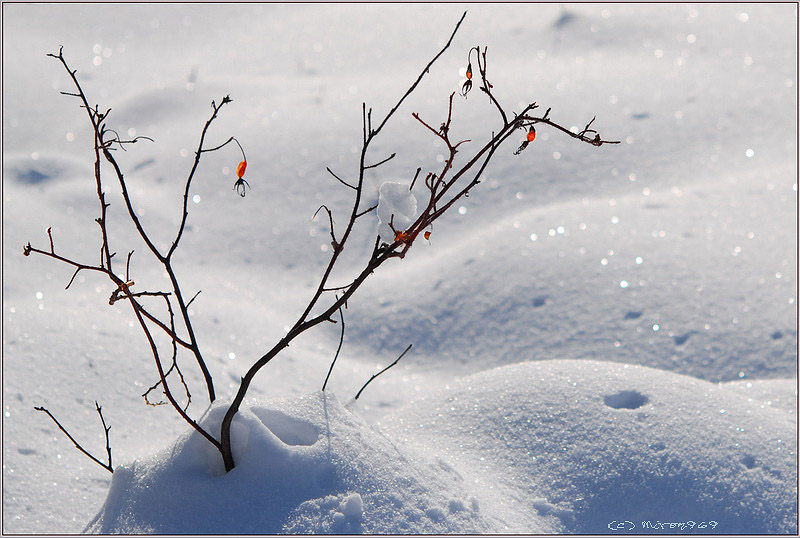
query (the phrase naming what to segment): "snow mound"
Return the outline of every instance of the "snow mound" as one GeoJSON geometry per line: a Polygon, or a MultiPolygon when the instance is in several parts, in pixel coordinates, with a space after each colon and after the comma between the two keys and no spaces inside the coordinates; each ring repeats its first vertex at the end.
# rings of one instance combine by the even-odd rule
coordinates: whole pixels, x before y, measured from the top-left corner
{"type": "Polygon", "coordinates": [[[388,264],[377,273],[351,310],[348,338],[372,343],[373,349],[401,349],[411,340],[416,352],[406,360],[422,371],[447,363],[465,374],[520,361],[564,357],[641,364],[713,381],[796,376],[796,238],[791,232],[796,213],[796,196],[789,197],[791,176],[777,175],[783,190],[757,197],[751,194],[763,184],[762,175],[741,173],[737,185],[699,184],[672,191],[654,191],[647,196],[633,193],[613,199],[593,198],[550,204],[546,207],[526,206],[503,217],[490,219],[479,229],[465,229],[457,223],[438,225],[430,246],[420,242],[411,250],[412,264],[388,264]],[[727,199],[713,200],[720,189],[733,200],[747,201],[760,209],[744,212],[727,199]],[[761,214],[779,215],[785,224],[768,224],[761,214]],[[402,297],[388,293],[402,282],[402,297]]]}
{"type": "Polygon", "coordinates": [[[647,367],[586,360],[553,360],[507,366],[470,376],[383,419],[382,428],[410,450],[437,451],[442,459],[475,481],[474,495],[488,513],[502,514],[511,532],[530,532],[528,518],[544,516],[560,524],[564,533],[608,533],[614,524],[635,523],[634,532],[670,532],[662,523],[684,523],[684,531],[710,533],[797,533],[796,446],[793,414],[726,386],[647,367]]]}
{"type": "MultiPolygon", "coordinates": [[[[385,417],[376,430],[325,392],[284,400],[250,401],[235,418],[232,431],[236,469],[225,475],[217,450],[193,431],[183,436],[174,446],[151,458],[116,468],[106,503],[86,530],[97,533],[424,533],[600,533],[625,529],[648,533],[680,530],[707,533],[791,533],[797,531],[796,450],[793,414],[739,388],[645,367],[587,360],[551,360],[502,367],[460,379],[440,392],[420,399],[385,417]]],[[[201,422],[210,432],[217,432],[226,406],[217,403],[201,422]]]]}
{"type": "MultiPolygon", "coordinates": [[[[204,534],[257,533],[477,533],[494,528],[451,471],[429,462],[412,466],[390,441],[348,411],[330,394],[321,393],[289,400],[249,403],[234,419],[232,431],[236,469],[225,475],[218,451],[196,432],[188,433],[168,449],[151,458],[116,468],[106,503],[85,531],[95,533],[200,533],[204,534]]],[[[211,432],[217,432],[226,406],[214,405],[201,423],[211,432]]]]}

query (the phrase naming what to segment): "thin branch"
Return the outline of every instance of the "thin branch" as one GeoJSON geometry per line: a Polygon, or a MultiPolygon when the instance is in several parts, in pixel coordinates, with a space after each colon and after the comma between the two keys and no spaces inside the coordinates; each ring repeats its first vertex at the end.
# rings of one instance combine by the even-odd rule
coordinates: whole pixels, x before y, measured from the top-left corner
{"type": "MultiPolygon", "coordinates": [[[[219,106],[212,102],[213,114],[204,126],[192,169],[187,179],[183,205],[184,213],[173,247],[166,256],[161,255],[142,226],[132,204],[123,174],[111,151],[110,144],[103,140],[104,134],[108,131],[104,123],[110,112],[110,108],[101,114],[98,105],[90,106],[80,83],[75,75],[76,71],[70,69],[63,55],[63,47],[57,55],[50,55],[60,61],[69,74],[82,102],[82,107],[86,109],[93,129],[95,158],[94,169],[97,194],[101,207],[101,215],[96,220],[102,232],[101,261],[99,268],[82,265],[51,253],[52,257],[66,261],[77,268],[86,268],[102,271],[117,285],[117,289],[124,292],[147,339],[156,364],[165,394],[170,402],[182,418],[220,450],[221,444],[187,415],[171,394],[165,378],[157,346],[144,318],[149,318],[173,338],[173,349],[179,344],[186,345],[183,341],[179,340],[173,329],[166,328],[164,324],[148,313],[138,302],[135,295],[130,292],[128,282],[124,282],[112,271],[112,259],[114,255],[110,250],[108,238],[106,212],[109,205],[105,200],[100,173],[101,153],[112,166],[117,177],[128,213],[138,232],[153,254],[163,265],[173,285],[173,291],[178,302],[190,340],[189,348],[194,354],[203,372],[211,401],[215,399],[212,378],[203,360],[180,292],[180,288],[170,262],[171,257],[185,228],[190,183],[199,163],[204,139],[208,128],[222,106],[231,100],[227,95],[219,106]]],[[[24,254],[30,254],[34,249],[27,244],[24,254]]]]}
{"type": "MultiPolygon", "coordinates": [[[[367,135],[368,130],[367,125],[366,107],[366,103],[362,103],[362,124],[363,138],[363,142],[366,146],[368,140],[367,135]]],[[[371,135],[371,130],[370,133],[371,135]]]]}
{"type": "Polygon", "coordinates": [[[326,167],[326,170],[335,178],[344,185],[352,189],[356,190],[358,188],[347,182],[342,179],[337,175],[328,167],[326,167]]]}
{"type": "Polygon", "coordinates": [[[66,287],[65,286],[65,290],[69,289],[74,280],[77,276],[82,267],[78,267],[73,274],[66,287]]]}
{"type": "Polygon", "coordinates": [[[126,265],[126,281],[130,281],[130,264],[131,258],[134,252],[132,249],[128,254],[127,256],[126,265]]]}
{"type": "Polygon", "coordinates": [[[221,144],[213,148],[199,149],[200,154],[201,153],[217,151],[231,142],[235,140],[235,138],[231,136],[228,140],[221,144]]]}
{"type": "MultiPolygon", "coordinates": [[[[341,323],[341,329],[339,341],[336,353],[332,362],[329,369],[322,387],[322,391],[324,392],[326,388],[329,379],[342,347],[343,343],[344,336],[345,330],[345,323],[341,304],[338,310],[340,315],[341,323]]],[[[338,295],[336,298],[338,302],[338,295]]]]}
{"type": "Polygon", "coordinates": [[[106,423],[102,413],[102,407],[95,401],[96,410],[99,416],[104,430],[104,434],[106,442],[106,448],[108,459],[108,467],[113,474],[112,454],[111,450],[109,434],[111,427],[106,425],[106,423]]]}
{"type": "Polygon", "coordinates": [[[348,288],[352,285],[352,283],[344,285],[335,287],[327,287],[322,291],[328,292],[344,290],[348,288]]]}
{"type": "Polygon", "coordinates": [[[604,144],[620,144],[622,141],[615,141],[603,140],[597,132],[588,128],[594,120],[590,121],[582,132],[576,133],[548,119],[546,115],[542,117],[533,117],[525,115],[519,117],[523,121],[522,126],[527,126],[539,123],[545,124],[555,128],[574,138],[598,147],[604,144]],[[589,132],[594,132],[595,136],[592,139],[584,135],[589,132]]]}
{"type": "Polygon", "coordinates": [[[206,133],[221,107],[232,101],[229,96],[225,96],[219,106],[212,102],[213,114],[206,122],[202,131],[198,148],[193,165],[186,182],[183,200],[183,214],[176,238],[167,254],[163,256],[155,246],[142,226],[133,208],[122,171],[112,154],[104,149],[104,155],[106,159],[112,166],[118,179],[128,213],[142,238],[148,246],[153,254],[163,265],[171,282],[172,286],[185,327],[188,333],[190,344],[189,348],[193,353],[204,377],[210,401],[213,402],[216,398],[212,377],[202,356],[180,288],[180,285],[171,264],[171,258],[175,251],[185,228],[188,212],[188,197],[191,181],[197,169],[201,156],[206,133]]]}
{"type": "MultiPolygon", "coordinates": [[[[94,266],[80,263],[59,255],[33,247],[28,242],[23,249],[23,255],[28,256],[32,253],[40,254],[57,260],[76,268],[65,289],[70,287],[81,270],[88,270],[102,273],[109,277],[118,287],[127,282],[124,282],[103,266],[94,266]]],[[[192,349],[192,345],[181,338],[173,331],[166,327],[164,323],[151,314],[139,303],[134,301],[135,306],[143,315],[163,329],[168,336],[187,349],[192,349]]],[[[142,293],[130,295],[134,297],[141,295],[158,295],[165,292],[140,292],[142,293]]]]}
{"type": "Polygon", "coordinates": [[[413,179],[411,183],[410,182],[409,191],[411,191],[412,190],[417,179],[420,173],[422,168],[420,167],[418,167],[415,174],[413,179]]]}
{"type": "Polygon", "coordinates": [[[98,104],[92,108],[76,76],[77,70],[70,69],[63,55],[63,45],[59,50],[58,55],[50,54],[46,55],[59,60],[71,78],[78,92],[78,96],[82,103],[82,108],[86,109],[93,130],[95,159],[94,164],[94,174],[97,194],[101,207],[101,214],[97,221],[100,226],[102,238],[101,253],[101,266],[103,265],[102,260],[104,253],[106,268],[112,272],[111,257],[108,244],[108,236],[106,226],[106,211],[109,205],[105,201],[100,172],[100,151],[102,144],[100,133],[101,127],[100,123],[109,113],[110,109],[104,114],[100,114],[98,104]]]}
{"type": "Polygon", "coordinates": [[[488,80],[486,76],[487,66],[486,56],[488,48],[485,46],[481,55],[479,49],[475,48],[479,51],[478,61],[479,69],[481,76],[482,83],[481,90],[489,96],[490,100],[495,106],[500,114],[504,125],[508,125],[508,119],[504,110],[491,91],[492,85],[488,80]],[[481,57],[482,55],[482,63],[481,61],[481,57]]]}
{"type": "Polygon", "coordinates": [[[428,123],[421,119],[418,113],[415,112],[411,115],[426,127],[438,137],[447,142],[447,138],[442,134],[441,130],[438,130],[429,125],[428,123]]]}
{"type": "Polygon", "coordinates": [[[386,367],[376,374],[373,374],[371,378],[364,384],[355,396],[354,400],[357,400],[363,391],[367,386],[371,382],[376,378],[391,368],[399,362],[403,357],[411,348],[413,344],[409,344],[407,347],[393,363],[386,367]]]}
{"type": "Polygon", "coordinates": [[[334,234],[334,223],[331,210],[327,206],[323,204],[317,210],[312,218],[312,220],[315,218],[321,209],[325,209],[329,217],[330,229],[331,243],[334,250],[338,250],[340,248],[340,244],[338,243],[334,234]]]}
{"type": "MultiPolygon", "coordinates": [[[[184,412],[187,411],[191,401],[191,394],[182,372],[179,367],[177,361],[177,343],[174,338],[172,341],[172,363],[169,369],[166,373],[164,377],[168,377],[173,370],[177,371],[181,382],[184,388],[187,398],[187,403],[183,408],[184,412]]],[[[154,403],[150,402],[148,398],[149,393],[162,384],[160,380],[152,386],[142,395],[147,405],[156,406],[165,404],[167,403],[162,401],[154,403]]],[[[163,294],[169,314],[171,330],[175,333],[174,314],[167,294],[163,294]]]]}
{"type": "MultiPolygon", "coordinates": [[[[204,141],[208,130],[210,126],[216,118],[220,109],[226,104],[232,102],[232,99],[226,95],[218,106],[212,100],[212,105],[213,113],[206,122],[202,130],[192,167],[186,180],[185,185],[183,201],[183,209],[182,216],[177,235],[170,249],[165,257],[169,259],[176,249],[185,229],[186,221],[188,217],[188,201],[190,188],[192,180],[199,165],[203,149],[204,141]]],[[[227,143],[234,137],[231,138],[227,143]]]]}
{"type": "MultiPolygon", "coordinates": [[[[188,415],[175,399],[169,388],[156,344],[151,333],[142,317],[139,309],[134,308],[134,312],[150,347],[165,395],[173,407],[184,420],[188,423],[200,434],[219,450],[222,451],[222,445],[200,425],[188,415]]],[[[134,298],[128,295],[128,299],[134,303],[134,298]]]]}
{"type": "Polygon", "coordinates": [[[95,401],[98,414],[99,414],[102,422],[106,440],[106,445],[109,462],[106,464],[83,448],[62,425],[49,410],[43,407],[34,407],[35,410],[46,413],[53,421],[57,426],[72,442],[76,448],[93,461],[108,471],[113,474],[113,470],[111,458],[111,450],[109,440],[109,433],[110,427],[106,427],[105,421],[102,414],[100,406],[95,401]]]}
{"type": "Polygon", "coordinates": [[[376,204],[372,206],[371,206],[365,210],[355,215],[355,218],[358,218],[364,215],[369,213],[374,210],[377,209],[378,205],[376,204]]]}
{"type": "Polygon", "coordinates": [[[392,153],[390,156],[383,160],[375,164],[366,166],[364,167],[365,171],[367,169],[375,168],[387,162],[396,156],[396,153],[392,153]]]}
{"type": "Polygon", "coordinates": [[[191,304],[198,296],[201,292],[203,290],[199,290],[186,304],[186,308],[188,309],[191,304]]]}
{"type": "Polygon", "coordinates": [[[382,128],[407,97],[414,91],[426,73],[428,73],[430,68],[438,59],[450,46],[463,21],[467,14],[467,12],[465,11],[453,30],[449,39],[440,51],[424,68],[416,80],[387,115],[378,127],[374,132],[374,135],[381,131],[382,128]]]}

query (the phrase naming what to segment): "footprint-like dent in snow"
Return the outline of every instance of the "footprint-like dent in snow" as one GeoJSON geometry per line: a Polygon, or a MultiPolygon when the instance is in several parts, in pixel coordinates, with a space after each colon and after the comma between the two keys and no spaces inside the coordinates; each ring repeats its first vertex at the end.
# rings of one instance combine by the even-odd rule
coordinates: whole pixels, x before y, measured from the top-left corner
{"type": "Polygon", "coordinates": [[[157,161],[153,158],[149,158],[140,162],[133,166],[132,170],[137,171],[147,167],[154,164],[157,161]]]}
{"type": "Polygon", "coordinates": [[[745,466],[748,469],[752,469],[756,466],[756,462],[755,458],[751,455],[750,454],[746,454],[739,460],[741,464],[745,466]]]}
{"type": "Polygon", "coordinates": [[[690,331],[682,335],[679,335],[673,336],[674,341],[676,346],[680,346],[684,344],[691,336],[697,333],[697,331],[690,331]]]}
{"type": "Polygon", "coordinates": [[[773,340],[775,340],[779,339],[783,337],[783,335],[781,331],[775,331],[770,335],[773,340]]]}
{"type": "Polygon", "coordinates": [[[640,318],[643,312],[639,311],[627,311],[624,317],[625,320],[636,319],[640,318]]]}
{"type": "Polygon", "coordinates": [[[548,303],[549,296],[545,295],[541,295],[533,298],[533,306],[535,307],[539,307],[543,306],[548,303]]]}
{"type": "Polygon", "coordinates": [[[3,158],[3,169],[4,179],[8,178],[19,184],[30,186],[41,185],[55,181],[61,178],[79,176],[84,173],[85,164],[72,158],[57,154],[41,155],[34,160],[30,155],[10,155],[3,158]]]}
{"type": "Polygon", "coordinates": [[[28,168],[26,169],[18,170],[15,175],[16,179],[19,183],[33,185],[45,182],[51,178],[50,174],[42,172],[34,168],[28,168]]]}
{"type": "Polygon", "coordinates": [[[604,403],[610,407],[617,409],[623,408],[628,409],[637,409],[649,401],[648,397],[636,391],[628,390],[624,390],[614,394],[606,395],[604,398],[604,403]]]}
{"type": "Polygon", "coordinates": [[[289,416],[279,411],[270,409],[260,408],[252,408],[253,412],[271,432],[284,443],[291,446],[309,446],[314,444],[318,441],[320,432],[316,426],[289,416]]]}

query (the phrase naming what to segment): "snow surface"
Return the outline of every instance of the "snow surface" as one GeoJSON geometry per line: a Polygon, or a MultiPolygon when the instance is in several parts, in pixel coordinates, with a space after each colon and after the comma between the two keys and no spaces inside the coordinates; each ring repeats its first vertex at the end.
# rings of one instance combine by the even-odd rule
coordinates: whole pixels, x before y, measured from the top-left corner
{"type": "MultiPolygon", "coordinates": [[[[797,533],[797,15],[795,4],[611,5],[3,5],[3,532],[12,533],[142,532],[527,533],[594,532],[721,533],[797,533]],[[362,101],[381,117],[446,40],[465,7],[469,13],[455,41],[371,148],[370,163],[398,155],[369,174],[365,203],[378,203],[380,185],[409,184],[418,165],[434,171],[445,150],[410,112],[433,124],[445,118],[448,94],[460,87],[469,46],[489,46],[489,75],[499,100],[517,111],[534,98],[559,122],[580,128],[596,114],[595,128],[623,144],[593,148],[545,128],[518,158],[514,140],[495,157],[480,185],[401,260],[382,266],[348,304],[346,340],[326,393],[319,391],[338,342],[339,326],[326,326],[296,341],[259,374],[233,427],[237,468],[223,475],[218,455],[166,406],[146,408],[139,395],[156,380],[145,342],[123,303],[108,307],[109,283],[84,274],[65,292],[71,269],[21,252],[23,243],[47,246],[46,227],[52,227],[57,251],[92,262],[97,257],[97,207],[86,118],[72,99],[57,92],[71,89],[64,71],[47,53],[63,48],[92,100],[112,109],[111,124],[121,133],[154,137],[118,155],[143,222],[161,245],[171,241],[180,217],[177,201],[211,100],[232,95],[209,134],[212,144],[235,135],[247,150],[250,190],[244,200],[231,190],[238,149],[207,154],[192,188],[189,227],[174,262],[185,290],[203,290],[192,306],[195,328],[222,398],[230,398],[250,363],[281,337],[305,306],[331,253],[327,217],[313,214],[323,202],[343,226],[352,192],[325,172],[326,165],[346,180],[357,171],[362,101]],[[95,399],[110,424],[116,471],[112,477],[76,450],[33,405],[47,406],[95,455],[105,455],[95,399]],[[412,351],[353,402],[355,391],[411,343],[412,351]]],[[[140,290],[165,286],[160,270],[152,269],[107,175],[113,250],[136,250],[131,267],[140,290]]],[[[478,141],[499,121],[493,108],[475,91],[454,103],[453,133],[478,141]]],[[[378,217],[348,243],[336,281],[344,283],[373,245],[378,217]]],[[[189,412],[215,431],[225,402],[210,407],[197,388],[189,412]]],[[[398,206],[411,201],[386,191],[382,199],[398,206]]],[[[199,373],[185,360],[184,372],[200,388],[199,373]]]]}

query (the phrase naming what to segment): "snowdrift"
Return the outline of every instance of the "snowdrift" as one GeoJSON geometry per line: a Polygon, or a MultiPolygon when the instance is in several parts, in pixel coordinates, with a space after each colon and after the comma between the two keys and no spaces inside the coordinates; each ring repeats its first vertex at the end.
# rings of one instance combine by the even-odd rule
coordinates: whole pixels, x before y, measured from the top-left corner
{"type": "MultiPolygon", "coordinates": [[[[792,409],[776,408],[740,389],[646,367],[594,361],[554,360],[506,366],[466,377],[391,414],[373,428],[348,410],[332,395],[323,393],[283,400],[253,401],[234,421],[235,470],[225,475],[217,450],[193,431],[157,456],[117,468],[105,505],[87,530],[102,533],[552,533],[602,533],[632,525],[636,532],[763,533],[796,533],[796,444],[792,409]]],[[[225,408],[215,405],[204,418],[203,425],[215,432],[225,408]]],[[[791,399],[794,388],[788,381],[771,390],[791,399]]]]}
{"type": "MultiPolygon", "coordinates": [[[[153,457],[116,469],[106,503],[87,531],[102,533],[214,534],[249,533],[364,533],[380,532],[411,533],[485,532],[495,527],[481,512],[478,504],[459,483],[446,465],[412,465],[391,442],[341,405],[334,396],[321,392],[305,397],[265,402],[253,401],[235,417],[232,431],[236,469],[225,475],[218,451],[195,432],[185,435],[172,447],[153,457]]],[[[210,431],[218,431],[225,407],[218,405],[211,409],[202,424],[210,431]]]]}

